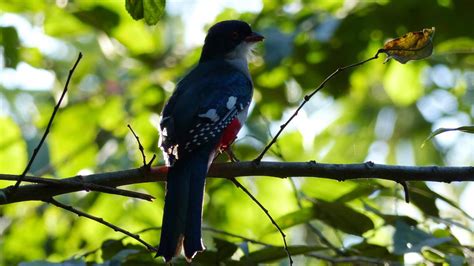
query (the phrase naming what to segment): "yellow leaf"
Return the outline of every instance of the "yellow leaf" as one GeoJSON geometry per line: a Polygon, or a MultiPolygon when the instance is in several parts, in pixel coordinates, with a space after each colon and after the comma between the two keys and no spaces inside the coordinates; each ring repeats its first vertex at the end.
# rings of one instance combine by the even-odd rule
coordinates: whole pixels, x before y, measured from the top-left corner
{"type": "Polygon", "coordinates": [[[403,64],[411,60],[416,60],[426,58],[432,54],[433,46],[432,40],[434,36],[435,30],[434,26],[430,29],[424,29],[421,31],[414,32],[410,32],[401,37],[391,40],[385,43],[384,48],[380,51],[387,54],[388,56],[384,63],[393,58],[399,62],[403,64]]]}

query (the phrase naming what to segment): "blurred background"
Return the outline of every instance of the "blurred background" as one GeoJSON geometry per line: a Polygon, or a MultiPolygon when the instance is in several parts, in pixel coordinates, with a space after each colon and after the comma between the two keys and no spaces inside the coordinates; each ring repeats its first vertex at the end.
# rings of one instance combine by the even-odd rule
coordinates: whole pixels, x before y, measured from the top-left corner
{"type": "MultiPolygon", "coordinates": [[[[337,68],[369,58],[389,39],[426,28],[436,27],[433,56],[423,60],[401,64],[393,60],[383,65],[383,57],[338,75],[303,108],[264,159],[275,161],[314,161],[328,163],[359,163],[370,160],[376,163],[410,165],[472,166],[474,162],[474,135],[457,131],[441,134],[421,147],[424,140],[437,128],[472,125],[474,114],[474,32],[472,28],[473,0],[414,1],[270,0],[257,1],[167,0],[164,17],[154,27],[132,19],[126,11],[124,1],[60,0],[13,0],[0,2],[0,174],[20,174],[42,135],[71,68],[80,51],[84,54],[69,86],[69,90],[48,137],[31,169],[30,174],[56,178],[141,167],[141,156],[127,125],[131,125],[139,136],[148,157],[157,154],[157,165],[164,161],[157,146],[159,113],[179,80],[198,60],[206,31],[214,22],[229,19],[245,20],[267,38],[257,48],[250,66],[255,86],[250,116],[233,149],[241,160],[254,159],[309,92],[337,68]]],[[[284,227],[290,245],[311,248],[294,257],[296,265],[324,265],[329,260],[323,258],[358,256],[401,263],[442,262],[467,264],[472,257],[474,202],[474,187],[472,183],[447,184],[410,182],[411,204],[404,203],[402,186],[392,182],[368,179],[340,182],[314,178],[280,179],[261,177],[240,179],[284,227]]],[[[25,202],[0,207],[0,265],[15,265],[22,261],[45,260],[57,262],[72,258],[98,262],[107,261],[104,248],[106,239],[120,239],[121,235],[100,224],[76,216],[41,202],[25,202]]],[[[229,181],[213,179],[207,182],[204,209],[204,225],[279,246],[282,240],[262,211],[229,181]]],[[[161,225],[164,184],[137,184],[128,188],[153,194],[157,199],[151,203],[110,195],[82,192],[62,196],[57,199],[134,232],[161,225]]],[[[283,251],[266,260],[258,256],[265,246],[204,230],[205,243],[211,251],[216,249],[216,236],[239,248],[226,259],[255,258],[254,262],[288,264],[283,251]]],[[[141,237],[155,245],[159,244],[159,231],[144,232],[141,237]]],[[[3,188],[13,183],[0,180],[3,188]]],[[[136,243],[126,238],[123,243],[136,243]]]]}

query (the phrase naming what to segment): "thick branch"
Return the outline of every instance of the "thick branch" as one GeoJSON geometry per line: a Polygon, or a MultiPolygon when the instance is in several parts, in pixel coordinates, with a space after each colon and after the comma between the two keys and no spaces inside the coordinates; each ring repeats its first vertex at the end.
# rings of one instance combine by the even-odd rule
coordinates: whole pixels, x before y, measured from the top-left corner
{"type": "MultiPolygon", "coordinates": [[[[258,165],[251,162],[238,162],[236,163],[220,163],[212,165],[208,175],[210,177],[231,178],[241,176],[270,176],[283,178],[291,176],[298,177],[314,177],[332,179],[340,181],[363,178],[375,178],[396,181],[394,182],[415,181],[454,182],[474,181],[474,167],[451,167],[429,166],[424,167],[384,165],[370,162],[359,164],[325,164],[313,162],[262,162],[258,165]]],[[[80,177],[84,182],[115,187],[132,184],[150,182],[165,181],[167,171],[165,167],[157,167],[149,171],[142,168],[95,174],[80,177]]],[[[0,189],[0,204],[6,204],[23,201],[48,199],[57,195],[83,190],[79,187],[61,187],[43,184],[25,185],[18,188],[14,194],[11,187],[0,189]]],[[[16,180],[19,176],[0,174],[0,180],[16,180]]],[[[72,177],[64,180],[70,181],[77,180],[72,177]]]]}

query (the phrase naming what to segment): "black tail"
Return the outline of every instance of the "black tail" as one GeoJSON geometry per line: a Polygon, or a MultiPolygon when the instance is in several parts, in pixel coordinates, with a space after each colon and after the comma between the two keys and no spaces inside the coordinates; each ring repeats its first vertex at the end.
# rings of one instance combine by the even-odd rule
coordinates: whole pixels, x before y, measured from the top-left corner
{"type": "Polygon", "coordinates": [[[184,240],[184,248],[186,257],[189,261],[197,252],[205,250],[201,239],[202,205],[206,174],[208,169],[208,157],[195,156],[191,156],[187,158],[180,158],[169,170],[167,180],[165,202],[160,243],[156,256],[163,256],[166,261],[170,261],[175,255],[179,254],[184,240]]]}

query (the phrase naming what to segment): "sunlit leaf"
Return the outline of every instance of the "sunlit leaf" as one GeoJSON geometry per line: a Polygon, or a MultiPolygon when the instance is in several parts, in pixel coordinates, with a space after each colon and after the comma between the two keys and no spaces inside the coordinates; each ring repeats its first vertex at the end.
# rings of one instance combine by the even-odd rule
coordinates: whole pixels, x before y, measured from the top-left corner
{"type": "Polygon", "coordinates": [[[454,131],[460,131],[465,133],[474,134],[474,126],[460,126],[462,127],[454,128],[439,128],[432,132],[424,141],[421,147],[425,147],[423,146],[427,143],[426,142],[438,135],[445,132],[454,131]]]}
{"type": "Polygon", "coordinates": [[[146,23],[149,25],[155,25],[160,19],[163,15],[165,10],[165,6],[166,0],[126,0],[126,8],[129,13],[134,20],[139,20],[144,18],[146,23]]]}
{"type": "Polygon", "coordinates": [[[433,27],[430,29],[424,29],[421,31],[414,32],[410,32],[401,37],[392,40],[385,43],[384,47],[381,52],[385,52],[388,56],[385,62],[392,58],[403,64],[411,60],[417,60],[425,58],[432,54],[433,46],[432,40],[435,32],[435,28],[433,27]]]}
{"type": "Polygon", "coordinates": [[[421,81],[420,77],[423,68],[422,64],[414,64],[408,65],[393,64],[389,65],[383,78],[383,83],[385,91],[392,101],[397,105],[404,106],[408,106],[413,104],[419,99],[423,96],[424,92],[423,93],[424,87],[421,81]],[[400,80],[404,80],[404,85],[400,84],[400,80]]]}
{"type": "Polygon", "coordinates": [[[428,260],[434,263],[443,263],[444,261],[444,254],[440,251],[436,249],[429,247],[423,247],[421,251],[422,255],[428,260]]]}

